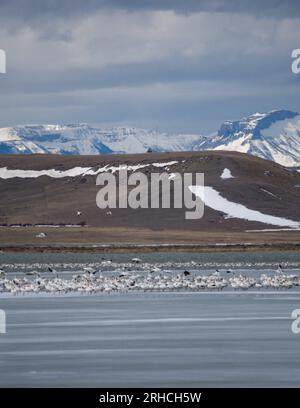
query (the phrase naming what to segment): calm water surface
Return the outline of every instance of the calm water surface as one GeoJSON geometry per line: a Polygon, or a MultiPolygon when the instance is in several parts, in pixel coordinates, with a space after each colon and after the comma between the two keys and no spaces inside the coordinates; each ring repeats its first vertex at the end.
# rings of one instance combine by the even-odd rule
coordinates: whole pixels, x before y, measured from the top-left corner
{"type": "MultiPolygon", "coordinates": [[[[291,332],[291,314],[293,309],[300,308],[300,292],[293,289],[284,291],[263,291],[199,293],[135,293],[103,295],[54,295],[0,296],[0,308],[7,312],[7,333],[0,335],[0,386],[35,386],[102,387],[191,386],[200,387],[261,386],[282,387],[287,386],[298,387],[300,383],[300,336],[291,332]]],[[[138,255],[146,261],[159,262],[201,262],[212,265],[235,264],[237,268],[271,268],[279,262],[285,262],[289,269],[297,268],[300,258],[296,253],[268,253],[264,254],[154,254],[138,255]]],[[[20,254],[1,254],[2,264],[15,263],[75,263],[99,262],[99,254],[93,260],[89,254],[44,254],[40,255],[20,254]]],[[[111,255],[114,262],[129,262],[133,254],[111,255]]]]}

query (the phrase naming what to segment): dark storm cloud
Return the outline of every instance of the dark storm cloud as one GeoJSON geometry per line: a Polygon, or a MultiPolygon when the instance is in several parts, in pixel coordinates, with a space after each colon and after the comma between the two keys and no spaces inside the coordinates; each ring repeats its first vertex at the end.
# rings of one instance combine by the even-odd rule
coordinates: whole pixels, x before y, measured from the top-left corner
{"type": "Polygon", "coordinates": [[[13,18],[27,21],[48,16],[57,16],[66,18],[90,13],[101,8],[110,9],[121,9],[130,11],[141,10],[172,10],[178,13],[190,13],[198,11],[214,12],[245,13],[263,17],[270,16],[281,18],[286,17],[296,17],[300,11],[300,2],[297,0],[238,0],[240,1],[232,0],[63,0],[65,1],[57,0],[1,0],[0,7],[0,18],[13,18]]]}

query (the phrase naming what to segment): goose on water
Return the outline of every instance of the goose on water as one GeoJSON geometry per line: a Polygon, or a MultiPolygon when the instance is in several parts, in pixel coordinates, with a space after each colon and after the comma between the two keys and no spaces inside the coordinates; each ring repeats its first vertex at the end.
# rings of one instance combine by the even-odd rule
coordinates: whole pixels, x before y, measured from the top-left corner
{"type": "Polygon", "coordinates": [[[30,271],[27,271],[25,274],[29,276],[40,276],[40,273],[38,271],[34,270],[30,271]]]}
{"type": "Polygon", "coordinates": [[[139,258],[132,258],[131,262],[132,260],[132,262],[138,264],[136,263],[140,263],[143,261],[139,258]]]}
{"type": "Polygon", "coordinates": [[[7,292],[17,295],[28,293],[61,293],[76,292],[82,294],[106,293],[134,291],[153,291],[190,290],[194,291],[211,290],[222,290],[227,287],[237,290],[262,289],[272,289],[281,290],[293,288],[299,285],[299,275],[293,274],[277,273],[269,274],[263,273],[257,277],[249,275],[244,275],[237,272],[227,277],[225,269],[223,274],[217,270],[209,274],[193,271],[193,273],[187,270],[175,272],[168,269],[161,269],[156,266],[151,269],[151,264],[142,264],[141,271],[132,271],[125,270],[125,265],[116,269],[114,273],[107,274],[105,273],[96,275],[97,269],[93,268],[94,264],[82,268],[82,264],[77,270],[83,270],[85,273],[78,273],[69,278],[58,278],[55,274],[57,273],[53,266],[48,266],[48,270],[52,276],[48,274],[40,274],[37,270],[24,271],[25,275],[33,276],[33,279],[10,277],[6,277],[3,269],[0,269],[0,293],[7,292]],[[160,272],[156,274],[148,273],[154,270],[160,272]]]}
{"type": "Polygon", "coordinates": [[[83,268],[84,272],[91,274],[94,274],[92,275],[96,274],[97,270],[91,267],[85,267],[83,268]]]}

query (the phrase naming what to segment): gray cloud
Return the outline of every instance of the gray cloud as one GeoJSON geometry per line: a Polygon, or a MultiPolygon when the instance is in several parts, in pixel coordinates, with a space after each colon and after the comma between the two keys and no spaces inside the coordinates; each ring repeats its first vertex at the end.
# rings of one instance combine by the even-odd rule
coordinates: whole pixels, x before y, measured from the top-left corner
{"type": "Polygon", "coordinates": [[[259,110],[265,110],[281,107],[299,110],[299,90],[300,78],[290,73],[291,49],[300,47],[300,3],[296,1],[237,2],[227,1],[120,1],[37,1],[31,0],[20,2],[2,0],[0,6],[0,48],[6,49],[8,60],[8,74],[0,77],[0,126],[32,122],[66,122],[79,121],[140,126],[156,126],[173,131],[212,131],[222,119],[233,118],[259,110]]]}
{"type": "Polygon", "coordinates": [[[42,2],[38,0],[24,0],[21,2],[18,0],[2,0],[0,6],[1,16],[26,20],[32,20],[37,17],[50,16],[65,16],[66,18],[76,15],[88,14],[96,10],[103,9],[121,9],[130,11],[143,10],[172,10],[178,13],[190,13],[198,11],[240,13],[252,14],[258,16],[267,17],[294,17],[300,12],[300,3],[296,0],[255,0],[251,1],[245,0],[207,0],[111,0],[45,0],[42,2]]]}

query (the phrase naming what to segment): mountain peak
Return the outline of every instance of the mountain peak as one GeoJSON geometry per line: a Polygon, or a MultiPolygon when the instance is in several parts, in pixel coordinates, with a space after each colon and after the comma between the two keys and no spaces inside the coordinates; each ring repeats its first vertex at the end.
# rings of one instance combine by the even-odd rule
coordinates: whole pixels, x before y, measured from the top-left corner
{"type": "Polygon", "coordinates": [[[242,118],[241,120],[231,121],[225,121],[221,126],[218,132],[218,137],[227,137],[239,132],[243,132],[246,134],[250,135],[254,138],[260,138],[261,134],[261,130],[268,128],[274,123],[278,121],[282,121],[287,119],[291,119],[299,115],[298,113],[292,111],[279,109],[264,113],[257,112],[247,117],[242,118]]]}
{"type": "Polygon", "coordinates": [[[109,128],[103,128],[85,123],[34,125],[18,126],[0,129],[0,153],[26,154],[39,153],[52,153],[66,155],[92,155],[120,153],[145,153],[149,151],[162,152],[208,150],[224,150],[237,151],[254,155],[277,162],[285,166],[300,166],[300,117],[298,113],[282,109],[276,109],[266,113],[258,112],[252,114],[239,120],[224,122],[217,133],[206,137],[194,134],[169,134],[132,127],[122,126],[117,126],[109,128]]]}
{"type": "Polygon", "coordinates": [[[222,124],[216,136],[212,141],[210,148],[221,150],[227,150],[238,151],[254,155],[277,162],[285,166],[300,166],[300,117],[298,113],[287,110],[278,109],[265,113],[255,113],[249,116],[236,121],[227,121],[222,124]]]}

